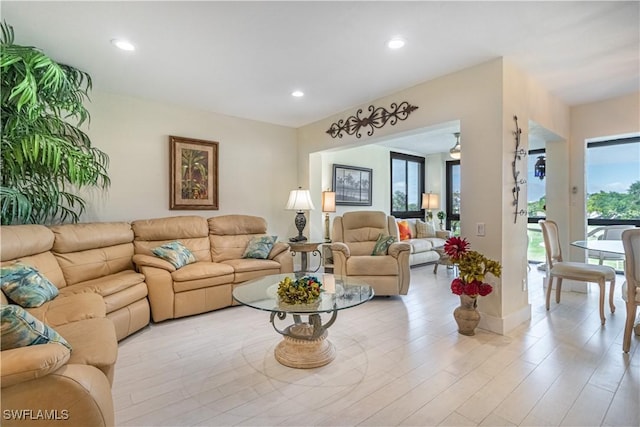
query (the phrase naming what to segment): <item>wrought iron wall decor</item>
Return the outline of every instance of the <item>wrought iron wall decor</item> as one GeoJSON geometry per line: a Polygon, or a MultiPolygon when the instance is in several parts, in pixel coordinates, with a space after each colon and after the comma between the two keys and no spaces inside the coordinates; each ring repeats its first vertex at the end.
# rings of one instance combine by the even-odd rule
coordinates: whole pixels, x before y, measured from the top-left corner
{"type": "Polygon", "coordinates": [[[518,161],[528,154],[520,145],[521,129],[518,125],[518,119],[515,115],[514,118],[516,129],[513,133],[515,137],[515,148],[514,159],[512,163],[512,170],[514,182],[514,186],[512,190],[513,196],[513,204],[515,208],[514,223],[517,223],[518,215],[523,216],[527,214],[527,211],[523,209],[519,209],[519,199],[520,185],[526,184],[527,180],[523,178],[519,178],[520,172],[518,169],[518,161]]]}
{"type": "Polygon", "coordinates": [[[358,139],[362,136],[361,129],[368,127],[367,135],[372,136],[376,128],[381,128],[388,123],[393,126],[399,120],[403,121],[407,119],[410,114],[419,107],[410,104],[405,101],[399,104],[391,103],[389,112],[383,107],[375,107],[371,104],[368,108],[370,115],[367,117],[359,117],[363,113],[363,109],[358,109],[355,115],[349,117],[345,120],[342,119],[337,122],[332,124],[326,132],[333,138],[343,138],[343,132],[349,135],[355,134],[358,139]]]}

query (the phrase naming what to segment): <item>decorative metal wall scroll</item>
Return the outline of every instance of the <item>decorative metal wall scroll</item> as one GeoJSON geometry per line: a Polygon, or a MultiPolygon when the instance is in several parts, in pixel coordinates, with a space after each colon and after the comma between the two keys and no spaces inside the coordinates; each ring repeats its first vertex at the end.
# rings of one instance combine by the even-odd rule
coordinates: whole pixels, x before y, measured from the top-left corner
{"type": "Polygon", "coordinates": [[[519,178],[520,172],[518,169],[518,161],[522,159],[522,157],[527,155],[527,153],[524,149],[520,147],[521,128],[519,128],[517,116],[514,116],[514,118],[516,129],[513,133],[515,137],[515,148],[514,159],[512,163],[512,170],[514,182],[514,186],[512,191],[513,195],[513,204],[515,208],[514,223],[517,223],[517,219],[519,215],[522,216],[527,214],[527,211],[523,209],[519,209],[519,199],[520,185],[526,184],[527,180],[523,178],[519,178]]]}
{"type": "Polygon", "coordinates": [[[362,136],[360,132],[361,128],[370,127],[366,135],[372,136],[376,128],[381,128],[388,123],[392,126],[396,124],[398,120],[405,121],[411,112],[419,108],[405,101],[399,104],[392,103],[388,112],[384,107],[369,106],[368,110],[371,114],[367,117],[361,118],[362,109],[358,109],[355,116],[351,116],[344,120],[342,119],[337,122],[332,124],[326,132],[333,138],[337,137],[342,138],[344,132],[349,135],[355,134],[358,139],[362,136]]]}

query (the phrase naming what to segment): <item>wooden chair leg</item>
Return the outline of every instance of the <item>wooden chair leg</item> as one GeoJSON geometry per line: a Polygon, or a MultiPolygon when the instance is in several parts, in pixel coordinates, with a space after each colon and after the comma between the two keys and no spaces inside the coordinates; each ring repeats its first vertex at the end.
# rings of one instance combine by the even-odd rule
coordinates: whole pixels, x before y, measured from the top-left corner
{"type": "Polygon", "coordinates": [[[615,313],[614,295],[615,285],[615,279],[613,279],[610,283],[609,301],[610,309],[611,313],[615,313]]]}
{"type": "Polygon", "coordinates": [[[627,310],[625,326],[623,338],[623,352],[628,353],[630,349],[631,341],[631,337],[633,330],[634,323],[636,316],[636,304],[632,301],[626,302],[626,310],[627,310]]]}
{"type": "Polygon", "coordinates": [[[600,289],[599,296],[599,309],[601,320],[601,325],[604,325],[606,320],[604,313],[604,301],[606,289],[606,282],[602,278],[598,283],[600,289]]]}
{"type": "Polygon", "coordinates": [[[552,275],[548,274],[546,280],[547,287],[546,296],[546,310],[548,311],[550,308],[550,299],[553,281],[552,275]]]}
{"type": "Polygon", "coordinates": [[[556,282],[556,302],[559,303],[560,303],[561,293],[562,279],[563,281],[562,277],[557,277],[556,282]]]}

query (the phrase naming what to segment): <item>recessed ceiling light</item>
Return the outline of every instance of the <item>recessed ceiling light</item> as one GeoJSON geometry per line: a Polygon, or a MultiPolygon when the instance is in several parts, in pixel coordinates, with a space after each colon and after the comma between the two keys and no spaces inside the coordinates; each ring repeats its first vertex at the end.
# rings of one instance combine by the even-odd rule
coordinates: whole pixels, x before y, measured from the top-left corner
{"type": "Polygon", "coordinates": [[[394,37],[387,42],[387,47],[391,49],[399,49],[403,47],[405,45],[406,41],[401,37],[394,37]]]}
{"type": "Polygon", "coordinates": [[[296,90],[291,93],[291,95],[294,97],[303,97],[305,93],[299,90],[296,90]]]}
{"type": "Polygon", "coordinates": [[[135,50],[135,46],[133,44],[126,40],[120,39],[113,39],[112,38],[111,43],[117,47],[122,50],[129,51],[133,51],[135,50]]]}

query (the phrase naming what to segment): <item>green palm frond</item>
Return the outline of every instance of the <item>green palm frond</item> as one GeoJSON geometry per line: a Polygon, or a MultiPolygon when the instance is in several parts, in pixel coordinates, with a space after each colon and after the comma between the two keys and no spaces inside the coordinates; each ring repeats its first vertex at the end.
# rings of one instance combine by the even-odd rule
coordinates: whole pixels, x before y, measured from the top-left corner
{"type": "Polygon", "coordinates": [[[92,87],[92,82],[89,74],[70,66],[58,63],[35,47],[15,45],[13,28],[4,22],[0,26],[0,69],[2,110],[0,116],[2,130],[0,166],[0,205],[2,209],[2,224],[34,222],[43,223],[65,221],[77,222],[85,207],[84,201],[78,196],[64,189],[69,186],[78,189],[85,186],[94,186],[104,189],[111,185],[107,172],[109,161],[107,154],[92,146],[90,137],[78,127],[90,120],[90,115],[84,104],[92,87]]]}

